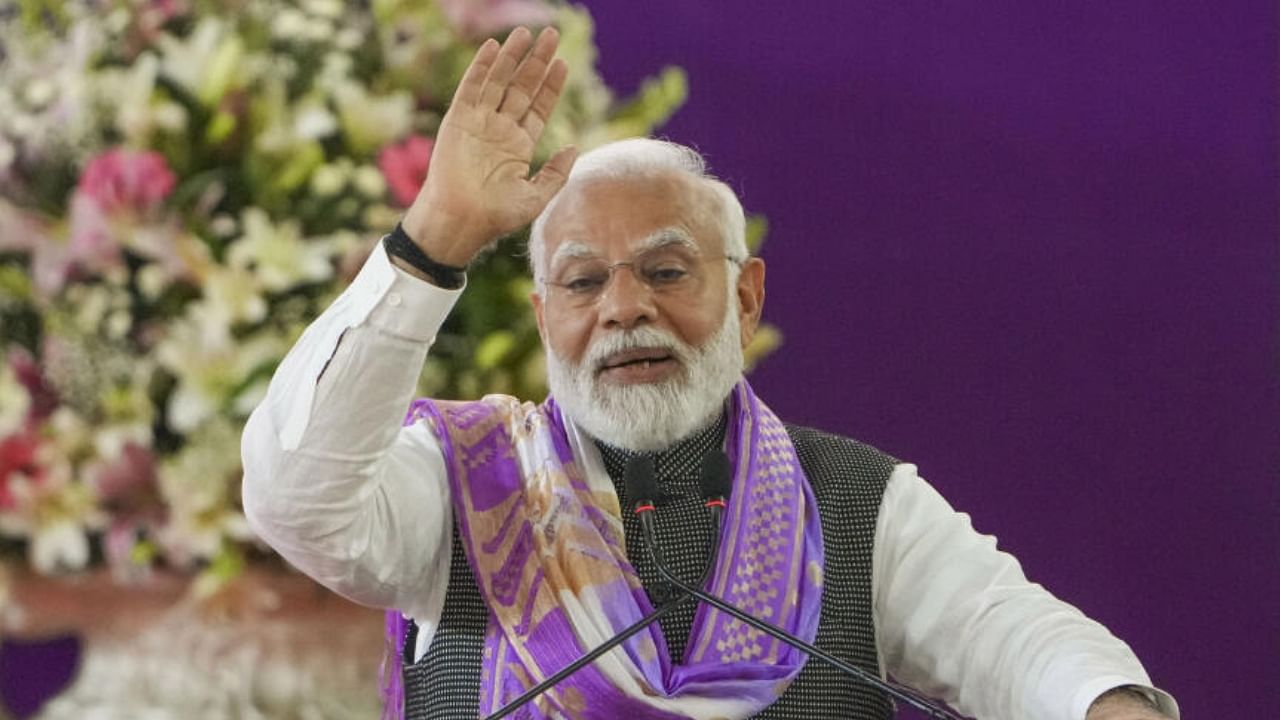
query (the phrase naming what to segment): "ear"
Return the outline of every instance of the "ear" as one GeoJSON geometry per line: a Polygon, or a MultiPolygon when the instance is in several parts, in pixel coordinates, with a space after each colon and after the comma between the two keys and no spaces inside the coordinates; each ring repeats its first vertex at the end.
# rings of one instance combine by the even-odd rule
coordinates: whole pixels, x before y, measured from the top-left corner
{"type": "Polygon", "coordinates": [[[737,282],[737,293],[739,308],[742,347],[745,349],[753,338],[760,321],[764,299],[765,264],[763,260],[757,257],[750,257],[743,264],[737,282]]]}
{"type": "Polygon", "coordinates": [[[545,328],[543,298],[535,289],[529,296],[534,311],[540,338],[545,347],[547,343],[545,328]]]}

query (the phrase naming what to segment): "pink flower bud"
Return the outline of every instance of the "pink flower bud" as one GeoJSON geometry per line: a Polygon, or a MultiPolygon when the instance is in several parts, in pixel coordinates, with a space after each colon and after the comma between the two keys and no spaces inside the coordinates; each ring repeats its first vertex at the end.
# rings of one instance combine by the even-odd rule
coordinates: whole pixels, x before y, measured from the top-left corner
{"type": "Polygon", "coordinates": [[[120,233],[112,228],[120,220],[126,227],[155,213],[174,188],[176,177],[161,154],[153,151],[137,151],[116,147],[93,158],[84,169],[71,202],[71,238],[65,255],[51,274],[55,281],[49,284],[57,287],[73,266],[90,273],[103,272],[123,264],[120,247],[120,233]]]}
{"type": "Polygon", "coordinates": [[[29,351],[19,346],[11,346],[5,359],[18,381],[26,390],[31,400],[27,420],[32,425],[42,422],[53,413],[59,402],[56,391],[46,378],[39,364],[29,351]]]}
{"type": "Polygon", "coordinates": [[[44,476],[44,471],[37,463],[37,452],[40,442],[39,436],[32,428],[0,439],[0,510],[14,509],[14,499],[9,487],[13,480],[19,477],[25,477],[39,481],[44,476]]]}
{"type": "Polygon", "coordinates": [[[378,164],[396,203],[403,207],[408,207],[415,199],[428,171],[433,142],[430,138],[418,135],[411,135],[402,142],[385,147],[379,154],[378,164]]]}
{"type": "Polygon", "coordinates": [[[106,214],[128,211],[142,214],[152,211],[168,197],[176,183],[176,177],[161,154],[153,151],[135,151],[117,147],[93,158],[82,172],[76,193],[91,200],[106,214]]]}
{"type": "Polygon", "coordinates": [[[156,472],[154,458],[150,450],[133,442],[129,442],[122,449],[119,456],[109,461],[101,461],[89,466],[89,476],[99,496],[104,502],[128,506],[141,504],[141,497],[153,488],[156,482],[156,472]]]}
{"type": "Polygon", "coordinates": [[[475,39],[496,35],[517,26],[541,27],[550,24],[555,18],[555,8],[544,0],[440,0],[439,4],[449,22],[462,36],[475,39]]]}

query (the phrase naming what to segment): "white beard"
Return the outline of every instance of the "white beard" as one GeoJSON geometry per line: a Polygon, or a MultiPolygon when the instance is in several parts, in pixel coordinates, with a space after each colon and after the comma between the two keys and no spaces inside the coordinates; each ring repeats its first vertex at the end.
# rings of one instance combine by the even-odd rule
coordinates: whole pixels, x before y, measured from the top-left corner
{"type": "Polygon", "coordinates": [[[713,336],[700,348],[694,348],[667,331],[645,326],[608,335],[595,342],[581,363],[576,364],[559,357],[552,349],[547,351],[547,376],[552,394],[567,416],[591,436],[612,446],[635,451],[654,451],[662,449],[710,425],[718,417],[731,390],[741,378],[744,362],[740,339],[740,323],[734,302],[726,308],[725,320],[713,336]],[[682,369],[676,376],[662,382],[622,385],[599,381],[596,370],[609,355],[640,347],[659,347],[669,350],[682,369]]]}

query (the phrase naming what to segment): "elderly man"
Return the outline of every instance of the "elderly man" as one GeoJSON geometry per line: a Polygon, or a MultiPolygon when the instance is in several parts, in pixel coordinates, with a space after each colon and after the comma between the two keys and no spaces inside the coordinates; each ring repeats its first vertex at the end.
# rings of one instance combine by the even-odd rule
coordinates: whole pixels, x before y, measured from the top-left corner
{"type": "MultiPolygon", "coordinates": [[[[244,435],[245,509],[255,529],[287,559],[328,587],[358,602],[397,610],[414,623],[403,648],[405,695],[390,708],[416,718],[473,718],[496,710],[665,602],[664,584],[648,553],[622,479],[634,457],[652,458],[659,484],[657,533],[675,575],[693,583],[703,574],[712,522],[697,488],[700,460],[721,448],[729,459],[732,483],[707,591],[877,676],[888,674],[980,718],[1126,720],[1177,717],[1172,698],[1154,688],[1128,646],[1024,577],[1016,561],[979,534],[907,465],[854,441],[782,423],[742,379],[742,350],[757,328],[764,296],[765,263],[746,252],[742,208],[728,187],[708,176],[699,157],[687,148],[647,139],[614,143],[575,159],[573,149],[561,150],[530,178],[532,152],[564,83],[566,66],[554,57],[557,33],[515,30],[504,44],[485,42],[465,75],[439,132],[430,174],[399,228],[380,245],[351,286],[307,331],[280,367],[244,435]],[[464,268],[492,241],[531,222],[532,301],[546,352],[551,397],[539,406],[496,395],[474,402],[410,401],[430,343],[465,284],[464,268]]],[[[893,712],[887,695],[708,607],[689,601],[526,706],[536,717],[737,718],[886,718],[893,712]]]]}

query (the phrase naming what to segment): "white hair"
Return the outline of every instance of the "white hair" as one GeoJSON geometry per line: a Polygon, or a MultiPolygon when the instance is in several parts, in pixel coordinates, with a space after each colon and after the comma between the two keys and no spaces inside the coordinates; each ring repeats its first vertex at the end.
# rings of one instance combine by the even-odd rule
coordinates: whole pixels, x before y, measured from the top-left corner
{"type": "Polygon", "coordinates": [[[745,214],[739,199],[728,185],[708,173],[704,158],[693,149],[673,142],[646,138],[632,138],[606,144],[586,152],[576,160],[565,185],[551,200],[534,221],[530,230],[529,249],[530,268],[535,280],[540,280],[545,266],[544,250],[545,246],[544,227],[547,219],[554,211],[565,192],[593,180],[657,176],[674,171],[683,173],[702,183],[711,190],[718,206],[716,222],[723,240],[724,253],[740,262],[748,257],[745,234],[745,214]]]}
{"type": "Polygon", "coordinates": [[[726,306],[720,328],[699,347],[690,346],[671,332],[647,324],[598,337],[578,362],[559,356],[550,344],[546,344],[548,385],[568,417],[591,436],[618,447],[642,451],[658,450],[711,424],[722,410],[725,398],[741,378],[743,363],[737,282],[742,263],[747,257],[744,208],[728,185],[708,174],[704,159],[693,149],[670,142],[648,139],[629,139],[598,147],[578,158],[564,187],[535,220],[530,231],[529,260],[537,288],[546,268],[544,225],[567,190],[595,180],[657,177],[674,171],[685,174],[711,190],[715,207],[709,220],[719,229],[725,254],[731,258],[725,290],[726,306]],[[664,347],[678,361],[682,372],[661,382],[619,386],[603,381],[597,376],[598,365],[609,355],[636,347],[664,347]]]}

